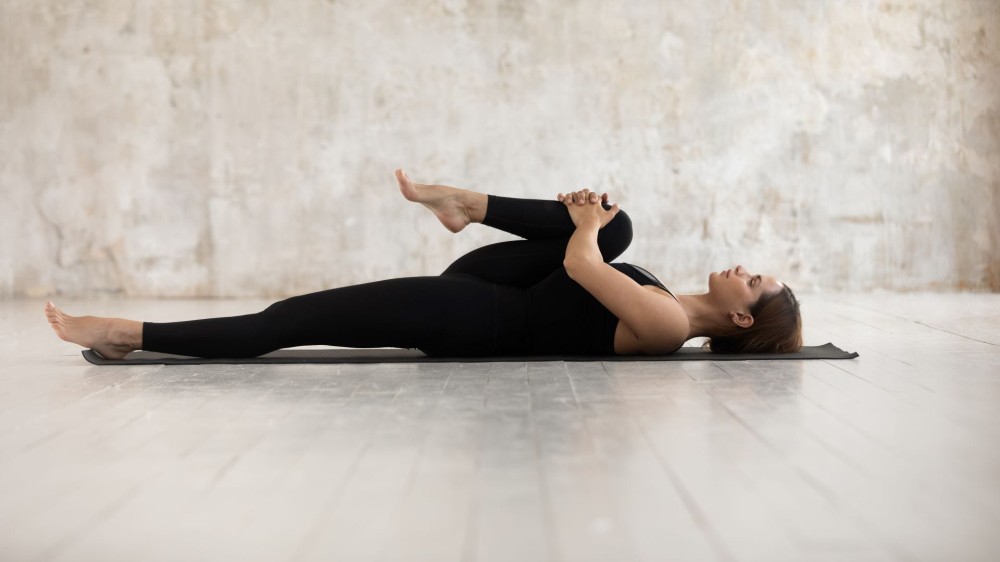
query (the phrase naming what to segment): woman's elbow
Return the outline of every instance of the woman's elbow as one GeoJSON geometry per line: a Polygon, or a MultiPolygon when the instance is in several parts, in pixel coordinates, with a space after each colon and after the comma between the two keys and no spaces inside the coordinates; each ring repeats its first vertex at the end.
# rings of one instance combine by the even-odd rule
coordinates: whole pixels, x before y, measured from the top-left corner
{"type": "Polygon", "coordinates": [[[576,257],[567,255],[563,261],[563,266],[566,271],[567,275],[572,279],[576,280],[576,276],[578,273],[580,266],[580,260],[576,257]]]}
{"type": "Polygon", "coordinates": [[[583,277],[597,265],[603,264],[599,254],[592,256],[586,255],[568,254],[563,261],[563,266],[570,278],[578,282],[583,277]]]}

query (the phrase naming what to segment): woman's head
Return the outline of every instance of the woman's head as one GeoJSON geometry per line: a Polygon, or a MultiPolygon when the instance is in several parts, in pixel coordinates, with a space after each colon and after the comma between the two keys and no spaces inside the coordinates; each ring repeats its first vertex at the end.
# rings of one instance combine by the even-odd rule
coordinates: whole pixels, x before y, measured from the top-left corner
{"type": "Polygon", "coordinates": [[[711,274],[709,278],[709,296],[727,317],[725,333],[712,337],[706,344],[713,352],[734,353],[784,353],[798,351],[802,346],[802,325],[798,302],[791,289],[771,277],[751,274],[740,265],[733,269],[711,274]]]}

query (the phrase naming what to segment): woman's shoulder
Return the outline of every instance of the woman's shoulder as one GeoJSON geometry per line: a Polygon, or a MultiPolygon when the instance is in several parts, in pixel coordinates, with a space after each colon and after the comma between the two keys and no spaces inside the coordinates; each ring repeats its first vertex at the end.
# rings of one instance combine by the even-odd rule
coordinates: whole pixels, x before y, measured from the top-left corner
{"type": "Polygon", "coordinates": [[[621,337],[616,333],[615,347],[618,354],[666,354],[674,352],[687,341],[690,330],[687,316],[678,301],[655,285],[647,285],[642,288],[658,296],[655,306],[648,306],[644,313],[646,317],[642,330],[633,330],[625,323],[621,324],[618,331],[622,333],[621,337]]]}

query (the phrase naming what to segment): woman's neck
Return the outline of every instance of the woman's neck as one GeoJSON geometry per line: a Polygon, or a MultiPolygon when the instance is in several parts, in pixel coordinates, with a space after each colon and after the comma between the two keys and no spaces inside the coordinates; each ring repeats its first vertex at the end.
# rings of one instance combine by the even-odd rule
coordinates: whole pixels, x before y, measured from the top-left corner
{"type": "Polygon", "coordinates": [[[707,294],[679,295],[677,297],[688,319],[689,325],[689,332],[688,339],[699,337],[716,337],[725,334],[731,325],[724,316],[719,313],[717,308],[707,294]]]}

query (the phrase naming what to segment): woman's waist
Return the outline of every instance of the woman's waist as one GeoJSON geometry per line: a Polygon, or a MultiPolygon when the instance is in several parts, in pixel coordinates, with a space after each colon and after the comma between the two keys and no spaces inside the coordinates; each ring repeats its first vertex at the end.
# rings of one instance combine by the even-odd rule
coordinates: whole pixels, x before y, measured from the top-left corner
{"type": "Polygon", "coordinates": [[[567,276],[568,282],[553,283],[548,286],[535,286],[528,290],[528,344],[532,352],[537,354],[552,353],[561,353],[590,355],[613,354],[614,346],[614,336],[618,321],[600,302],[567,276]]]}

